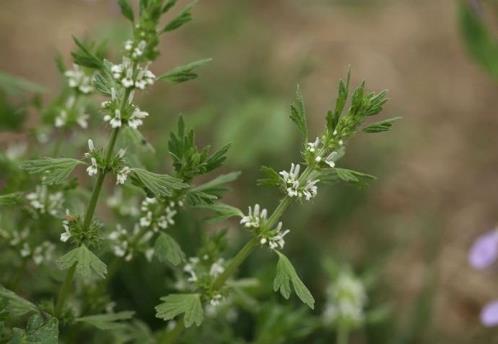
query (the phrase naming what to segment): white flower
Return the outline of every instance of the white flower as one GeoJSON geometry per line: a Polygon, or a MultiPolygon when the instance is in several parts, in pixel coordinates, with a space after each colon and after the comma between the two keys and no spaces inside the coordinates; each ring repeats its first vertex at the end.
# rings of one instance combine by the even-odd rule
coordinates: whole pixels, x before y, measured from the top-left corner
{"type": "Polygon", "coordinates": [[[63,74],[67,77],[69,87],[78,89],[81,93],[87,94],[93,91],[92,82],[91,77],[87,76],[80,68],[78,65],[73,65],[73,70],[68,70],[63,74]]]}
{"type": "Polygon", "coordinates": [[[196,274],[194,270],[195,270],[195,268],[199,262],[199,258],[197,257],[190,257],[189,260],[190,261],[186,264],[185,265],[183,269],[185,273],[186,273],[190,276],[187,279],[188,282],[196,282],[198,279],[196,274]]]}
{"type": "Polygon", "coordinates": [[[154,253],[154,248],[149,248],[144,252],[146,259],[150,262],[152,260],[154,253]]]}
{"type": "Polygon", "coordinates": [[[57,215],[64,202],[64,196],[62,192],[49,193],[46,185],[40,185],[36,187],[36,191],[30,193],[26,195],[26,198],[29,202],[32,208],[42,214],[48,213],[49,214],[55,216],[57,215]]]}
{"type": "Polygon", "coordinates": [[[221,294],[218,294],[214,295],[212,299],[210,301],[210,305],[214,306],[218,306],[221,302],[223,298],[221,294]]]}
{"type": "Polygon", "coordinates": [[[306,150],[312,153],[315,153],[318,148],[318,147],[320,143],[320,140],[317,136],[314,142],[310,142],[306,144],[306,150]]]}
{"type": "Polygon", "coordinates": [[[284,248],[285,242],[284,237],[291,231],[287,229],[283,231],[282,230],[282,222],[279,222],[279,223],[276,228],[272,231],[270,235],[262,236],[260,240],[261,245],[268,244],[271,249],[278,249],[276,248],[282,249],[284,248]]]}
{"type": "Polygon", "coordinates": [[[55,249],[55,245],[47,241],[44,241],[41,245],[37,246],[33,251],[33,255],[32,256],[33,260],[36,265],[39,265],[45,261],[50,261],[53,257],[53,253],[55,249]]]}
{"type": "Polygon", "coordinates": [[[92,139],[88,139],[88,147],[90,152],[93,152],[95,149],[94,143],[92,139]]]}
{"type": "Polygon", "coordinates": [[[243,216],[240,222],[243,225],[247,228],[259,228],[267,219],[267,210],[265,209],[260,210],[260,206],[257,203],[254,207],[254,211],[250,206],[248,209],[248,214],[247,216],[243,216]]]}
{"type": "Polygon", "coordinates": [[[338,158],[339,157],[339,153],[335,151],[334,151],[330,153],[325,160],[325,162],[329,167],[334,168],[335,166],[335,162],[338,158]]]}
{"type": "Polygon", "coordinates": [[[112,128],[116,128],[121,127],[122,124],[121,119],[121,111],[118,109],[116,109],[115,112],[115,116],[111,118],[109,117],[111,116],[106,116],[104,119],[105,122],[106,118],[108,119],[110,124],[112,128]]]}
{"type": "Polygon", "coordinates": [[[125,44],[124,47],[126,51],[131,51],[133,48],[133,41],[131,40],[127,40],[126,42],[125,40],[125,44]]]}
{"type": "Polygon", "coordinates": [[[31,249],[28,243],[24,243],[21,248],[20,253],[21,257],[26,257],[30,255],[31,253],[31,249]]]}
{"type": "MultiPolygon", "coordinates": [[[[128,251],[128,245],[129,247],[128,238],[128,233],[125,228],[118,224],[115,230],[108,235],[108,239],[112,242],[111,244],[111,248],[115,256],[120,257],[124,257],[128,251]]],[[[131,252],[129,252],[129,257],[128,261],[132,258],[131,252]]]]}
{"type": "Polygon", "coordinates": [[[299,189],[300,185],[298,178],[299,178],[300,170],[300,166],[301,165],[292,163],[291,167],[289,172],[285,171],[282,171],[278,173],[282,176],[282,178],[286,185],[286,189],[288,196],[293,197],[299,197],[300,195],[299,189]]]}
{"type": "Polygon", "coordinates": [[[127,179],[128,176],[131,171],[131,170],[128,166],[124,166],[118,173],[116,177],[116,184],[124,184],[127,179]]]}
{"type": "Polygon", "coordinates": [[[211,276],[216,277],[223,273],[225,270],[223,264],[224,266],[224,259],[222,258],[220,258],[211,265],[209,273],[211,276]]]}
{"type": "Polygon", "coordinates": [[[91,164],[86,170],[89,176],[93,176],[97,174],[98,172],[98,167],[96,159],[93,156],[91,159],[91,164]]]}
{"type": "Polygon", "coordinates": [[[303,196],[304,194],[305,199],[309,201],[317,195],[317,188],[316,184],[320,181],[317,179],[315,180],[309,180],[305,186],[302,192],[303,196]]]}
{"type": "Polygon", "coordinates": [[[55,119],[54,125],[58,128],[62,127],[67,124],[67,120],[68,114],[67,116],[67,111],[63,109],[63,110],[60,111],[58,116],[55,119]]]}
{"type": "Polygon", "coordinates": [[[136,107],[128,120],[128,125],[132,128],[136,129],[143,124],[143,119],[150,115],[145,111],[141,111],[138,107],[136,107]]]}

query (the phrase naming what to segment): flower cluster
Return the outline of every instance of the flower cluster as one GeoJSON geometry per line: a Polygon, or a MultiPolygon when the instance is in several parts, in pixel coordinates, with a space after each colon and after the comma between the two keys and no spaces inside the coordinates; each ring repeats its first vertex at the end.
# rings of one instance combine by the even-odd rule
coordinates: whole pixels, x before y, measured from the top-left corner
{"type": "Polygon", "coordinates": [[[254,205],[254,211],[250,206],[248,209],[248,215],[242,217],[240,223],[246,227],[247,228],[260,228],[267,220],[267,211],[268,210],[264,209],[261,210],[259,204],[254,205]]]}
{"type": "MultiPolygon", "coordinates": [[[[305,147],[305,154],[311,158],[310,160],[316,163],[322,163],[326,164],[329,168],[334,168],[336,160],[340,157],[339,153],[335,151],[329,152],[331,153],[326,154],[326,148],[324,144],[323,146],[322,140],[318,137],[316,137],[315,141],[307,143],[305,147]]],[[[343,145],[343,141],[339,139],[338,143],[339,147],[343,145]]]]}
{"type": "Polygon", "coordinates": [[[73,69],[65,71],[64,75],[67,79],[69,87],[76,89],[80,92],[84,94],[90,94],[93,90],[92,81],[92,77],[85,74],[83,70],[77,65],[73,65],[73,69]]]}
{"type": "Polygon", "coordinates": [[[279,222],[276,228],[275,228],[271,231],[268,233],[261,233],[260,236],[260,243],[263,245],[268,244],[269,247],[274,250],[278,248],[279,249],[283,249],[285,245],[285,242],[284,237],[290,232],[289,228],[283,231],[282,230],[283,225],[282,222],[279,222]]]}
{"type": "Polygon", "coordinates": [[[53,216],[57,216],[60,212],[64,203],[64,197],[63,193],[59,191],[57,192],[51,193],[46,185],[38,185],[35,191],[27,194],[26,198],[32,208],[36,212],[40,214],[49,214],[53,216]]]}
{"type": "Polygon", "coordinates": [[[300,174],[300,165],[292,163],[291,167],[289,172],[285,171],[278,172],[280,175],[285,185],[286,194],[290,197],[296,197],[302,199],[310,200],[316,196],[318,190],[316,184],[320,181],[317,179],[312,179],[306,180],[302,182],[299,180],[300,174]]]}
{"type": "Polygon", "coordinates": [[[112,65],[111,69],[111,73],[114,79],[122,84],[126,88],[137,88],[143,90],[148,86],[153,85],[155,80],[155,75],[149,70],[147,66],[142,66],[144,67],[138,65],[128,58],[124,57],[121,64],[116,64],[112,65]]]}
{"type": "Polygon", "coordinates": [[[143,40],[141,40],[137,43],[132,40],[127,40],[124,45],[125,51],[130,55],[132,59],[136,60],[141,58],[143,55],[147,46],[147,42],[143,40]]]}
{"type": "Polygon", "coordinates": [[[181,206],[184,204],[180,201],[176,203],[171,200],[166,207],[156,198],[152,197],[146,197],[143,201],[140,207],[141,215],[139,222],[140,227],[145,228],[152,229],[153,232],[157,232],[161,229],[166,229],[170,226],[175,224],[174,218],[177,213],[176,206],[181,206]]]}
{"type": "Polygon", "coordinates": [[[31,257],[35,265],[39,265],[45,262],[52,261],[54,257],[55,245],[47,240],[43,241],[40,245],[35,246],[34,248],[29,244],[27,240],[30,235],[30,230],[27,228],[21,231],[8,232],[4,230],[0,230],[0,237],[4,238],[8,243],[11,247],[18,248],[20,257],[26,258],[31,257]]]}
{"type": "Polygon", "coordinates": [[[327,304],[323,314],[323,318],[326,323],[332,323],[339,326],[356,327],[361,325],[365,318],[364,308],[365,308],[367,300],[367,295],[363,283],[352,275],[349,271],[341,271],[336,280],[327,291],[328,297],[327,304]]]}
{"type": "Polygon", "coordinates": [[[93,142],[93,140],[89,139],[88,142],[88,147],[89,151],[84,155],[85,157],[86,158],[90,160],[90,164],[87,168],[86,170],[89,176],[93,176],[97,175],[99,168],[98,160],[97,160],[99,156],[97,150],[96,152],[95,146],[93,142]]]}
{"type": "Polygon", "coordinates": [[[130,261],[134,256],[135,251],[139,251],[143,253],[148,261],[151,261],[154,254],[154,250],[149,243],[154,234],[151,231],[143,232],[139,226],[135,225],[131,234],[123,227],[118,224],[115,230],[111,232],[108,236],[113,254],[119,257],[124,257],[125,261],[130,261]]]}
{"type": "Polygon", "coordinates": [[[85,129],[88,127],[88,123],[89,115],[85,113],[83,108],[76,106],[76,97],[70,96],[65,103],[64,107],[59,110],[58,114],[55,118],[54,123],[54,127],[59,128],[64,127],[71,123],[77,123],[81,128],[85,129]]]}
{"type": "Polygon", "coordinates": [[[112,128],[120,128],[123,124],[127,124],[132,128],[136,129],[142,125],[145,118],[149,116],[148,112],[143,111],[137,106],[131,103],[133,96],[133,92],[131,92],[128,101],[128,107],[124,108],[125,112],[124,113],[119,105],[119,101],[116,92],[116,91],[113,87],[111,90],[111,100],[104,101],[101,105],[107,112],[104,117],[104,121],[109,123],[112,128]]]}

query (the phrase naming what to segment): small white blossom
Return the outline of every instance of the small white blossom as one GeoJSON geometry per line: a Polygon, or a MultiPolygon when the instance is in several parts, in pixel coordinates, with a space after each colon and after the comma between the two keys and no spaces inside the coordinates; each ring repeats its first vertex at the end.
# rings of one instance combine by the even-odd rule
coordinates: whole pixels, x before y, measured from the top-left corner
{"type": "Polygon", "coordinates": [[[64,196],[62,192],[49,193],[49,191],[46,185],[40,185],[36,187],[36,191],[27,194],[26,198],[29,202],[32,208],[42,214],[48,213],[53,216],[57,215],[61,209],[64,202],[64,196]]]}
{"type": "MultiPolygon", "coordinates": [[[[128,243],[128,233],[125,228],[118,224],[115,230],[111,232],[108,236],[108,238],[111,242],[111,249],[115,256],[119,257],[123,257],[127,254],[129,244],[128,243]]],[[[131,260],[131,255],[130,258],[131,260]]]]}
{"type": "Polygon", "coordinates": [[[284,237],[291,231],[287,229],[283,231],[282,230],[283,225],[280,221],[276,228],[272,231],[270,235],[263,235],[260,240],[261,245],[267,244],[272,249],[283,249],[285,245],[285,242],[284,237]]]}
{"type": "Polygon", "coordinates": [[[224,266],[224,259],[222,258],[220,258],[211,265],[209,273],[211,276],[216,277],[223,273],[225,271],[224,266]]]}
{"type": "Polygon", "coordinates": [[[33,260],[36,265],[39,265],[46,261],[51,261],[53,258],[53,253],[55,249],[55,245],[47,241],[44,241],[41,245],[37,246],[33,251],[33,255],[32,256],[33,260]]]}
{"type": "Polygon", "coordinates": [[[317,136],[314,142],[310,142],[306,144],[306,150],[312,153],[315,153],[318,148],[318,147],[320,143],[320,140],[317,136]]]}
{"type": "Polygon", "coordinates": [[[186,273],[190,276],[187,279],[187,281],[192,283],[197,281],[198,280],[197,276],[195,272],[195,268],[199,262],[199,258],[197,257],[190,257],[189,260],[190,261],[186,264],[185,265],[183,269],[185,273],[186,273]]]}
{"type": "Polygon", "coordinates": [[[65,126],[67,122],[68,116],[67,111],[64,109],[62,109],[59,113],[59,115],[55,117],[55,119],[54,124],[56,128],[59,128],[65,126]]]}
{"type": "Polygon", "coordinates": [[[149,116],[148,112],[142,111],[137,107],[136,107],[128,120],[128,125],[132,128],[136,129],[143,124],[143,119],[149,116]]]}
{"type": "Polygon", "coordinates": [[[260,206],[257,203],[254,207],[254,211],[250,206],[248,209],[248,215],[242,217],[240,223],[246,227],[247,228],[259,228],[267,219],[267,210],[265,209],[260,210],[260,206]]]}
{"type": "Polygon", "coordinates": [[[286,191],[288,196],[291,197],[303,198],[309,200],[316,196],[317,192],[317,188],[316,184],[320,181],[318,180],[308,180],[305,185],[301,185],[301,182],[299,181],[300,169],[300,165],[291,163],[291,168],[289,172],[285,171],[279,172],[286,186],[286,191]]]}
{"type": "Polygon", "coordinates": [[[21,257],[28,257],[31,253],[31,249],[29,244],[25,242],[22,246],[20,252],[21,257]]]}
{"type": "Polygon", "coordinates": [[[210,305],[214,306],[218,306],[221,302],[223,298],[221,294],[218,294],[214,295],[212,299],[210,301],[210,305]]]}
{"type": "Polygon", "coordinates": [[[67,77],[69,87],[78,89],[81,93],[87,94],[93,91],[92,82],[91,77],[87,76],[81,69],[78,65],[73,65],[73,70],[68,70],[63,74],[67,77]]]}
{"type": "Polygon", "coordinates": [[[93,157],[91,157],[91,165],[87,167],[87,169],[86,170],[89,176],[93,176],[97,174],[98,172],[98,167],[96,159],[93,157]]]}
{"type": "Polygon", "coordinates": [[[306,200],[310,200],[316,196],[318,190],[316,184],[320,181],[317,179],[315,180],[309,180],[306,184],[302,192],[302,193],[306,200]]]}
{"type": "Polygon", "coordinates": [[[116,177],[116,184],[124,184],[128,177],[131,171],[130,167],[126,166],[124,166],[118,173],[116,177]]]}
{"type": "Polygon", "coordinates": [[[334,168],[335,166],[335,162],[339,156],[339,153],[335,151],[334,151],[330,153],[325,160],[325,162],[329,167],[334,168]]]}

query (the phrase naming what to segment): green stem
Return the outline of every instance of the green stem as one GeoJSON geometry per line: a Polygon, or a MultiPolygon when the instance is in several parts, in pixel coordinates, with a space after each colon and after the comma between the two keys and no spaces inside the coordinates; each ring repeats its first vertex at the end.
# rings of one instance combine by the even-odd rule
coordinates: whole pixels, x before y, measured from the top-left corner
{"type": "Polygon", "coordinates": [[[250,241],[246,243],[230,262],[226,268],[223,273],[218,276],[213,283],[212,290],[217,290],[222,287],[228,278],[234,273],[235,273],[238,268],[245,260],[250,254],[257,245],[260,239],[255,235],[250,241]]]}
{"type": "Polygon", "coordinates": [[[57,299],[57,303],[56,303],[54,312],[56,317],[59,318],[62,314],[65,302],[69,294],[72,284],[72,282],[76,268],[76,262],[68,271],[66,275],[65,279],[61,288],[57,299]]]}
{"type": "MultiPolygon", "coordinates": [[[[238,268],[256,247],[259,241],[259,237],[254,236],[250,241],[246,243],[230,262],[223,273],[218,276],[213,283],[211,289],[214,290],[221,288],[231,275],[235,273],[238,268]]],[[[285,196],[279,203],[265,225],[270,228],[274,227],[283,214],[293,201],[292,197],[285,196]]],[[[312,172],[314,170],[308,166],[299,178],[300,182],[301,183],[305,182],[312,172]]]]}
{"type": "Polygon", "coordinates": [[[173,330],[169,332],[166,333],[164,337],[160,340],[159,339],[159,343],[164,344],[172,344],[176,343],[176,342],[185,329],[184,321],[183,318],[177,322],[173,330]]]}
{"type": "Polygon", "coordinates": [[[337,330],[337,344],[348,344],[349,340],[349,333],[348,329],[344,326],[339,326],[337,330]]]}

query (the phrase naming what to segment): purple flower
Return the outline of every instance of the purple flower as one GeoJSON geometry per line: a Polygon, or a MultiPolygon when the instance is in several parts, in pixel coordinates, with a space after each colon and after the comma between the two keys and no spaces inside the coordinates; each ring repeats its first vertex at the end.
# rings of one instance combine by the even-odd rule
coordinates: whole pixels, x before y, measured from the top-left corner
{"type": "Polygon", "coordinates": [[[483,269],[488,267],[496,261],[498,257],[498,232],[496,229],[486,233],[482,235],[475,241],[470,250],[469,255],[469,262],[474,268],[479,269],[483,269]]]}
{"type": "Polygon", "coordinates": [[[498,300],[494,301],[489,303],[482,309],[480,316],[482,324],[487,327],[490,327],[498,325],[498,300]]]}

